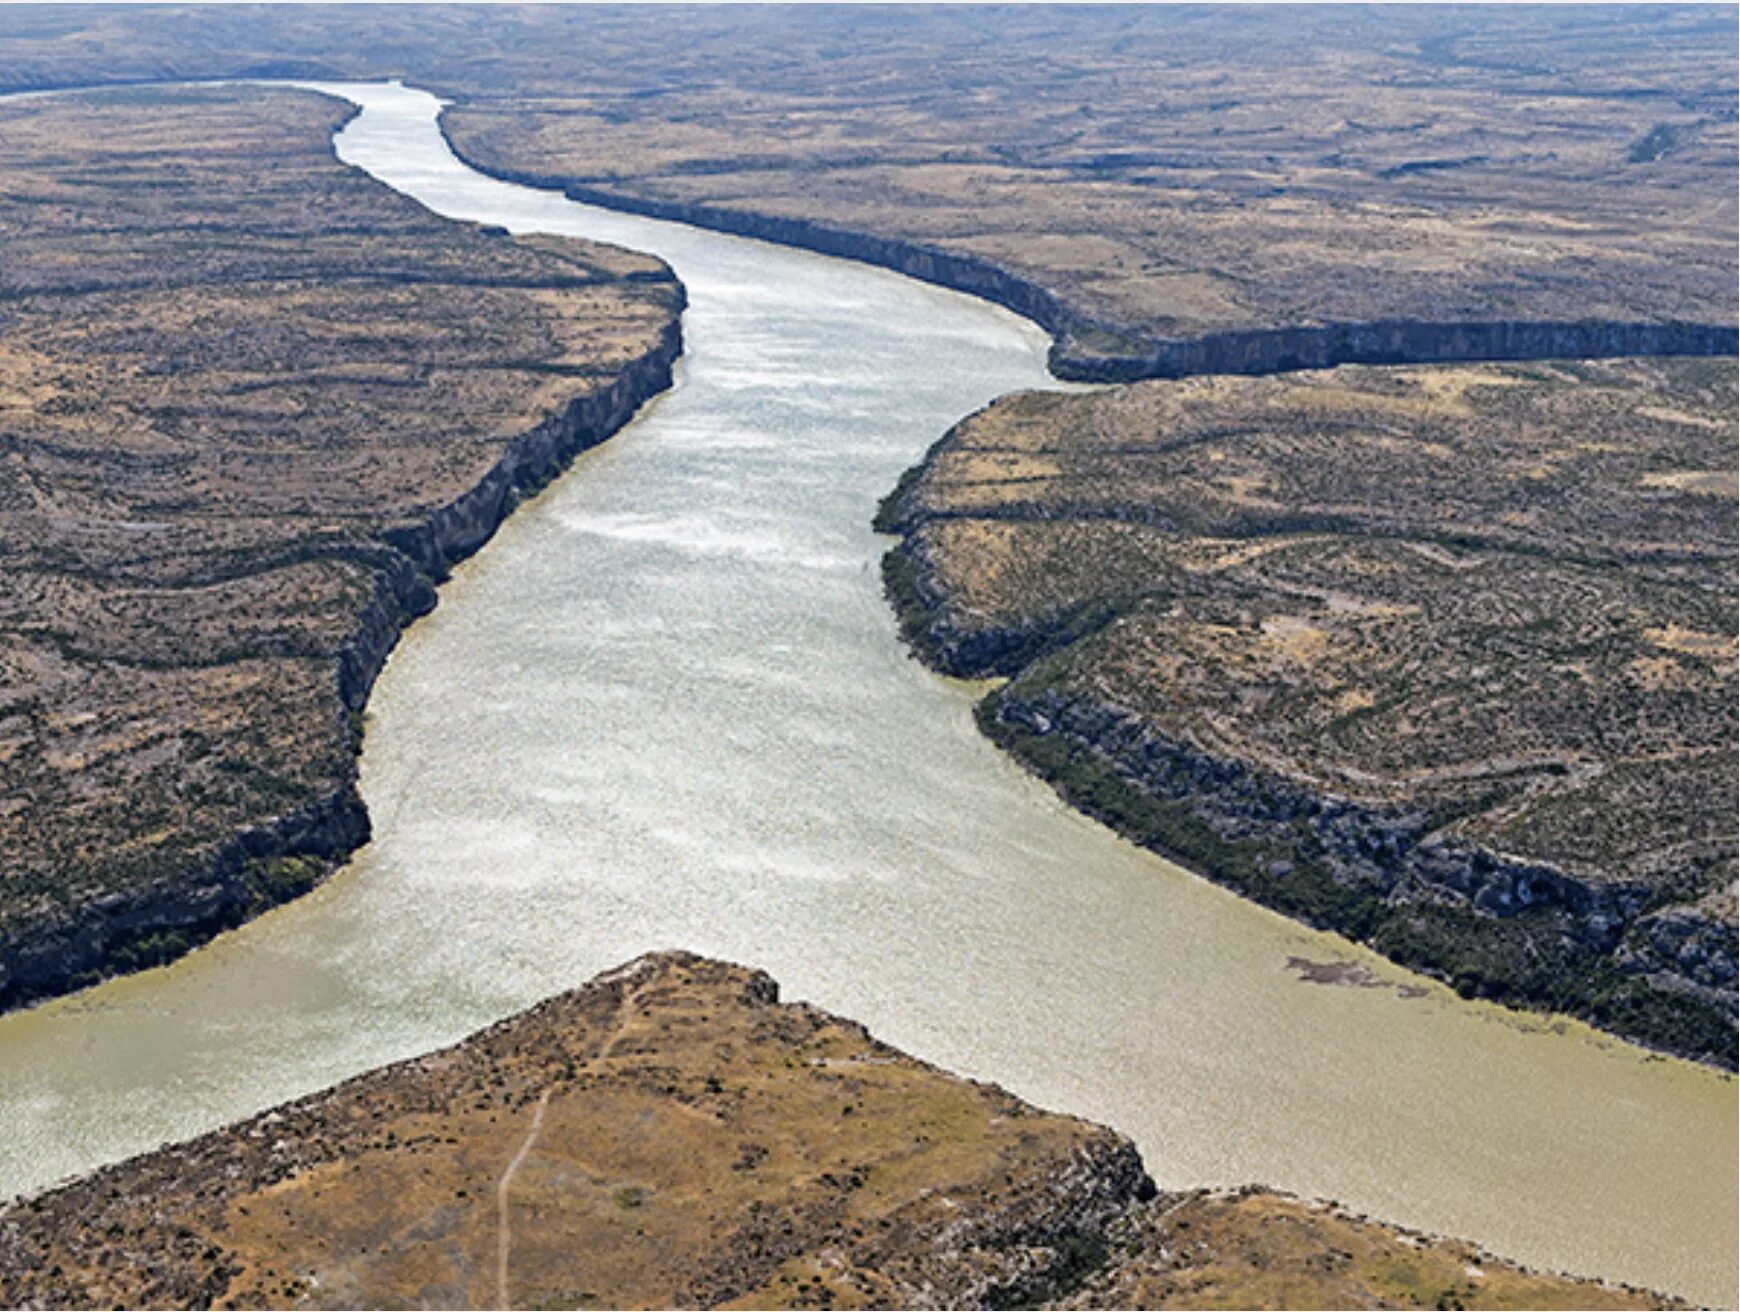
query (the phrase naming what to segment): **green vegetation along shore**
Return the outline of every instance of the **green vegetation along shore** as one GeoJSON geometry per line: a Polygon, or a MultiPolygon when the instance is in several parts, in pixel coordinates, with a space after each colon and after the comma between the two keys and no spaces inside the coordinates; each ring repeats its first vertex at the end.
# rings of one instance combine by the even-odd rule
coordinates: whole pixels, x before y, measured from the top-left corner
{"type": "Polygon", "coordinates": [[[481,545],[512,506],[669,382],[683,292],[659,261],[604,246],[556,239],[514,240],[443,220],[335,160],[330,139],[350,111],[327,97],[255,88],[123,91],[0,102],[0,850],[0,1008],[170,958],[235,922],[309,888],[368,836],[368,821],[354,787],[361,711],[403,622],[429,608],[446,567],[481,545]]]}
{"type": "Polygon", "coordinates": [[[1642,1290],[1527,1271],[1463,1243],[1397,1229],[1335,1208],[1257,1189],[1157,1194],[1132,1143],[1108,1129],[1032,1108],[998,1088],[953,1077],[876,1041],[860,1026],[803,1004],[779,1004],[776,984],[762,973],[676,952],[642,958],[441,1051],[380,1069],[200,1138],[140,1157],[0,1209],[0,1302],[9,1306],[296,1307],[1335,1307],[1602,1308],[1679,1306],[1642,1290]]]}
{"type": "Polygon", "coordinates": [[[1638,1042],[1731,1067],[1735,1060],[1735,366],[1730,358],[1342,369],[1266,379],[1213,378],[1145,383],[1094,394],[1011,395],[958,425],[885,503],[881,527],[904,535],[884,566],[888,589],[916,652],[950,675],[1009,678],[980,707],[984,730],[1080,806],[1135,839],[1285,913],[1361,940],[1474,996],[1575,1013],[1638,1042]]]}

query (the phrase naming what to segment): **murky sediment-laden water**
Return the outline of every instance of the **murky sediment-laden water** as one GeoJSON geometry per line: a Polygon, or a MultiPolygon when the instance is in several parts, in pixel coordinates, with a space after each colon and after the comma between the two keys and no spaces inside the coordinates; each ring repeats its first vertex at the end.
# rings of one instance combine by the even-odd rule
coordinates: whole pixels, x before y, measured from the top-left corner
{"type": "Polygon", "coordinates": [[[207,1128],[385,1061],[435,1047],[647,949],[678,945],[768,968],[794,996],[849,1014],[915,1054],[1131,1133],[1162,1185],[1261,1181],[1480,1242],[1532,1263],[1643,1282],[1721,1305],[1736,1302],[1736,1085],[1716,1072],[1649,1056],[1577,1026],[1518,1018],[1432,988],[1424,995],[1303,983],[1285,965],[1290,956],[1361,961],[1387,982],[1410,977],[1147,856],[1058,804],[975,732],[969,694],[905,658],[878,584],[874,502],[950,423],[1001,392],[1047,384],[1042,333],[999,308],[853,264],[599,210],[483,177],[455,161],[436,130],[434,99],[404,87],[334,87],[366,107],[338,139],[340,156],[445,215],[617,242],[667,258],[691,291],[678,388],[522,511],[453,581],[393,657],[372,701],[362,776],[378,839],[334,882],[174,965],[0,1020],[0,1192],[18,1191],[207,1128]]]}

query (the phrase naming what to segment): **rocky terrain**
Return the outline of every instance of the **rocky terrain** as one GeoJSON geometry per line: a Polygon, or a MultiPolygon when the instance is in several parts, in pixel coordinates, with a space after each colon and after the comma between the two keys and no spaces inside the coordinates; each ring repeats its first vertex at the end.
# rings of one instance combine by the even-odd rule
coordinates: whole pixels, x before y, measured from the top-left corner
{"type": "Polygon", "coordinates": [[[172,956],[229,924],[307,888],[368,835],[354,782],[361,709],[403,621],[428,609],[446,566],[477,548],[514,504],[668,383],[682,292],[657,260],[568,240],[514,240],[443,220],[336,161],[329,140],[349,111],[331,99],[285,91],[125,91],[0,102],[0,851],[0,1007],[172,956]]]}
{"type": "Polygon", "coordinates": [[[580,197],[853,256],[989,296],[1036,318],[1060,338],[1053,362],[1066,375],[1104,379],[1205,372],[1262,372],[1351,361],[1558,357],[1735,350],[1735,14],[1720,7],[1295,8],[1038,6],[997,11],[843,6],[791,17],[775,7],[684,10],[682,43],[669,41],[669,10],[448,7],[437,14],[376,8],[13,7],[0,41],[0,83],[14,87],[171,76],[405,76],[454,100],[444,123],[459,152],[486,171],[567,188],[580,197]]]}
{"type": "Polygon", "coordinates": [[[437,1053],[381,1069],[201,1138],[149,1154],[0,1210],[0,1303],[10,1306],[841,1307],[1651,1307],[1675,1305],[1645,1291],[1528,1272],[1461,1243],[1399,1230],[1320,1205],[1257,1190],[1157,1195],[1132,1144],[1108,1129],[1036,1110],[997,1088],[952,1077],[877,1042],[860,1026],[805,1005],[781,1004],[766,974],[682,954],[650,955],[437,1053]]]}
{"type": "Polygon", "coordinates": [[[1574,1012],[1643,1043],[1732,1066],[1735,1059],[1736,368],[1731,358],[1343,369],[1271,378],[1152,382],[1090,394],[1011,395],[956,426],[883,507],[883,527],[903,534],[885,574],[914,648],[948,674],[1009,677],[980,707],[983,727],[1072,800],[1140,841],[1303,921],[1349,934],[1472,995],[1574,1012]]]}

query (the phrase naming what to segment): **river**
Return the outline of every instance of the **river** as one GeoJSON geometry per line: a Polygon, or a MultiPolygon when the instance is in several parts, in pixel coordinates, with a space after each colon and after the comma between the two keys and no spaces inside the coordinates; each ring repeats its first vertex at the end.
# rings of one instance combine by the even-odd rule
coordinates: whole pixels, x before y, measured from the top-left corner
{"type": "Polygon", "coordinates": [[[1736,1084],[1719,1072],[1642,1053],[1571,1022],[1519,1017],[1427,985],[1423,995],[1301,982],[1287,958],[1362,962],[1385,984],[1422,984],[1368,953],[1270,914],[1129,845],[1058,803],[976,733],[971,690],[934,677],[904,655],[878,585],[875,501],[949,424],[1001,392],[1051,383],[1041,331],[1001,309],[876,269],[589,207],[478,175],[453,159],[436,129],[434,98],[397,86],[329,87],[365,107],[336,140],[341,157],[446,216],[612,241],[668,259],[692,296],[677,387],[510,520],[396,650],[371,701],[361,775],[378,838],[328,885],[174,964],[0,1019],[0,1192],[17,1192],[227,1121],[388,1060],[433,1048],[648,949],[679,946],[768,968],[794,996],[846,1013],[914,1054],[1130,1133],[1162,1186],[1259,1181],[1480,1243],[1533,1264],[1646,1283],[1721,1306],[1736,1303],[1736,1084]]]}

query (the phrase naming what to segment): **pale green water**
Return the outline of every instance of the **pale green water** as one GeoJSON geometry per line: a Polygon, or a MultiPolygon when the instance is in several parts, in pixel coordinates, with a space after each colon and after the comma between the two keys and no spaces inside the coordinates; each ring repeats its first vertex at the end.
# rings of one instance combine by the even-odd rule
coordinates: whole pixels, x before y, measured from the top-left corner
{"type": "Polygon", "coordinates": [[[969,696],[904,658],[878,587],[874,501],[947,425],[999,392],[1047,384],[1042,334],[998,309],[872,269],[588,208],[478,176],[452,160],[434,129],[432,100],[407,89],[349,88],[368,109],[340,138],[342,156],[448,215],[615,241],[668,258],[691,290],[679,387],[517,517],[444,591],[438,612],[412,629],[375,692],[363,784],[379,837],[334,883],[172,966],[0,1020],[0,1192],[21,1190],[204,1129],[389,1059],[434,1047],[647,949],[679,945],[767,967],[795,996],[850,1014],[915,1054],[1131,1133],[1162,1184],[1265,1182],[1483,1243],[1528,1262],[1649,1283],[1720,1305],[1736,1302],[1736,1102],[1734,1082],[1710,1071],[1454,999],[1302,984],[1284,966],[1289,955],[1359,959],[1390,980],[1405,978],[1373,957],[1292,925],[1134,849],[1063,808],[973,730],[969,696]]]}

